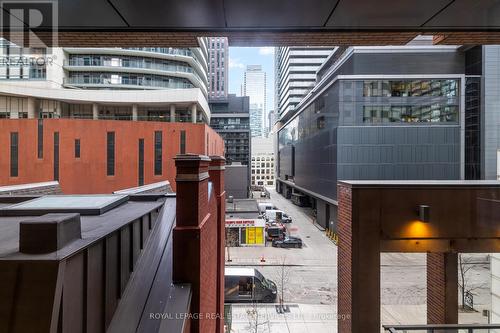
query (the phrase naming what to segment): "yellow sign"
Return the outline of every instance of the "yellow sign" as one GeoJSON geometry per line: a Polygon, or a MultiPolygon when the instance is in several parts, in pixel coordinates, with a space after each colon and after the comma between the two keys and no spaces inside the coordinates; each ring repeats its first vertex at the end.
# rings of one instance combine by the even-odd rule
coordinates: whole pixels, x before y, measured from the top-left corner
{"type": "Polygon", "coordinates": [[[246,236],[247,244],[255,244],[256,239],[255,234],[256,231],[254,230],[257,228],[253,227],[247,227],[246,230],[246,236]]]}
{"type": "Polygon", "coordinates": [[[264,240],[263,236],[264,232],[264,228],[255,228],[256,230],[256,235],[255,240],[256,244],[264,244],[264,240]]]}

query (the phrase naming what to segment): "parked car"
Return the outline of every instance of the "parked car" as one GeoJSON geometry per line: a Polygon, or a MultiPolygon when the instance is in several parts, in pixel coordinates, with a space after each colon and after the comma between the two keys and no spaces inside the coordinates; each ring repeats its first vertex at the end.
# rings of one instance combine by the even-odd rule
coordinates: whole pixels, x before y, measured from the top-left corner
{"type": "Polygon", "coordinates": [[[282,211],[281,210],[273,209],[270,209],[266,210],[265,215],[267,221],[274,221],[284,223],[290,223],[292,222],[292,218],[282,211]]]}
{"type": "Polygon", "coordinates": [[[267,197],[267,193],[265,191],[261,191],[260,193],[260,197],[262,198],[266,198],[267,197]]]}
{"type": "Polygon", "coordinates": [[[225,268],[225,302],[263,302],[270,303],[275,301],[277,293],[277,288],[274,282],[265,278],[258,270],[252,268],[230,267],[225,268]]]}
{"type": "Polygon", "coordinates": [[[281,240],[277,239],[276,239],[272,241],[272,245],[273,247],[290,248],[302,248],[302,240],[298,237],[288,236],[281,240]]]}

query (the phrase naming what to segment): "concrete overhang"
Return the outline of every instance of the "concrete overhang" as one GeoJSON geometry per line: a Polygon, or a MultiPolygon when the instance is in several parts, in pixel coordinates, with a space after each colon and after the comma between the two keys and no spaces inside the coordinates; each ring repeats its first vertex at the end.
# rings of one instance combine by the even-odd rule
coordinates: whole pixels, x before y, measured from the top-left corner
{"type": "MultiPolygon", "coordinates": [[[[435,42],[447,44],[500,44],[500,2],[493,0],[472,1],[468,0],[425,0],[417,3],[413,1],[374,0],[256,0],[252,1],[240,0],[187,0],[183,1],[167,0],[60,0],[40,9],[45,20],[37,27],[33,28],[46,43],[51,44],[52,35],[49,31],[55,25],[59,32],[58,45],[63,46],[143,46],[166,45],[173,47],[193,47],[198,45],[197,36],[228,36],[230,44],[236,46],[266,45],[403,45],[420,33],[436,35],[435,42]],[[57,20],[46,19],[52,15],[56,16],[57,20]]],[[[22,22],[25,18],[13,16],[12,11],[3,9],[11,20],[22,22]]],[[[3,31],[9,31],[9,19],[4,21],[3,31]]],[[[18,6],[24,1],[16,1],[18,6]]]]}
{"type": "Polygon", "coordinates": [[[0,85],[0,95],[7,95],[23,97],[34,97],[34,98],[55,100],[70,103],[88,104],[91,103],[121,105],[130,105],[135,104],[153,106],[168,105],[172,104],[189,106],[195,103],[209,120],[211,117],[210,109],[206,97],[199,88],[181,89],[139,90],[110,90],[88,89],[71,89],[38,87],[34,87],[27,82],[20,82],[18,81],[0,85]]]}

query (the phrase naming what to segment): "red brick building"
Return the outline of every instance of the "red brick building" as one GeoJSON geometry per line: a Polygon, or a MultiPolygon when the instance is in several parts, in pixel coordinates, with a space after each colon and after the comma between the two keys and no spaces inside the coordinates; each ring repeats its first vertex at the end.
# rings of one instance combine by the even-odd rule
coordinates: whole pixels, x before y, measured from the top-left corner
{"type": "Polygon", "coordinates": [[[173,158],[178,154],[187,153],[210,155],[224,155],[224,144],[219,135],[205,124],[155,122],[141,121],[56,119],[1,119],[0,127],[0,185],[10,185],[58,180],[64,193],[69,194],[87,193],[110,193],[117,190],[165,180],[170,181],[175,191],[175,167],[173,158]]]}

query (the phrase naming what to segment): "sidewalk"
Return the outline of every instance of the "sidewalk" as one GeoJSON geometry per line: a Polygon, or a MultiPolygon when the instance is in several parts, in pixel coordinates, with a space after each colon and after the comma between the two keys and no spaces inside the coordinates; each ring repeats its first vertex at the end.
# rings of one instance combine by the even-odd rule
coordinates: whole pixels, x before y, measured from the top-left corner
{"type": "Polygon", "coordinates": [[[233,304],[232,309],[232,333],[240,333],[255,332],[255,326],[259,327],[257,332],[262,333],[266,332],[273,333],[333,333],[337,332],[337,315],[336,306],[329,305],[289,304],[290,312],[285,314],[278,314],[275,305],[259,304],[255,307],[250,304],[233,304]],[[247,312],[255,309],[258,314],[258,322],[250,316],[247,312]]]}

